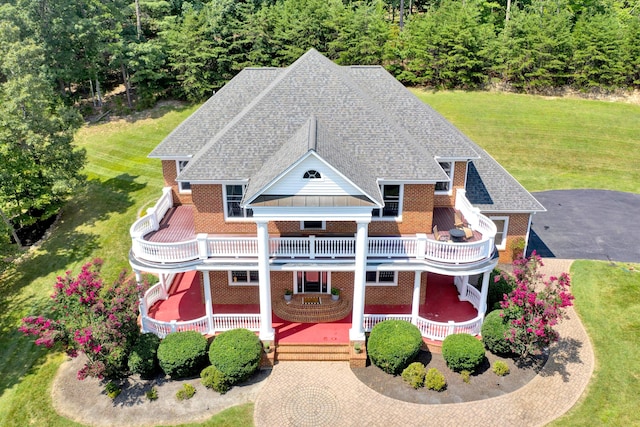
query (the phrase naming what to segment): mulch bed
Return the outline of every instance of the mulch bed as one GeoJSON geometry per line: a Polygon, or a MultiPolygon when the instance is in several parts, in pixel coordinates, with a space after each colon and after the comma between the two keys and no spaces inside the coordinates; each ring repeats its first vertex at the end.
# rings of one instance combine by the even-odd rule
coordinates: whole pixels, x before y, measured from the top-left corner
{"type": "Polygon", "coordinates": [[[470,383],[464,383],[459,373],[454,372],[447,367],[441,354],[437,354],[426,351],[421,351],[417,360],[425,365],[427,369],[436,368],[445,376],[447,383],[446,389],[440,392],[433,391],[425,388],[415,389],[403,381],[400,375],[394,376],[386,373],[368,361],[366,368],[356,368],[352,369],[357,378],[370,388],[384,395],[398,400],[415,403],[429,404],[459,403],[487,399],[510,393],[525,385],[534,378],[543,366],[547,359],[546,354],[529,358],[524,364],[518,363],[513,359],[500,357],[487,352],[485,361],[471,377],[470,383]],[[493,363],[498,360],[503,360],[509,367],[511,373],[502,377],[497,376],[492,370],[493,363]]]}

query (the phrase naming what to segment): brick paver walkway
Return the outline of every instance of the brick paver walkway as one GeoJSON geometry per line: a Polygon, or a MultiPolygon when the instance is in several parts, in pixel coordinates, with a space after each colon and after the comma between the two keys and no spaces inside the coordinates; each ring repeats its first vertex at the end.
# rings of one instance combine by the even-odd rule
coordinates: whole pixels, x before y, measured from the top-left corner
{"type": "MultiPolygon", "coordinates": [[[[490,399],[457,404],[423,405],[399,401],[379,394],[361,383],[350,370],[347,362],[289,362],[276,365],[256,400],[254,418],[256,426],[387,426],[391,425],[414,426],[536,426],[543,425],[559,417],[571,408],[584,392],[594,369],[594,353],[587,334],[574,310],[570,308],[568,312],[569,317],[559,325],[560,341],[552,347],[549,359],[542,371],[527,385],[512,393],[490,399]]],[[[571,260],[544,259],[545,265],[542,271],[547,277],[569,270],[571,260]]]]}

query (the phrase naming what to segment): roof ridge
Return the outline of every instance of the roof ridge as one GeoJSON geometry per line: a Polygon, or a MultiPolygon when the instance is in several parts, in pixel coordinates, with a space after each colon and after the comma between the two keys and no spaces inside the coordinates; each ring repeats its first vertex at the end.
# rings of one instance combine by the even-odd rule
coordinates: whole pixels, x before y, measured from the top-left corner
{"type": "Polygon", "coordinates": [[[205,144],[201,147],[196,155],[195,154],[182,172],[188,171],[190,165],[194,165],[207,151],[216,141],[237,123],[250,111],[264,99],[267,95],[272,90],[288,75],[294,70],[310,56],[317,55],[326,59],[326,58],[314,49],[312,48],[304,54],[290,65],[282,69],[285,70],[281,73],[261,92],[239,112],[215,135],[205,144]]]}

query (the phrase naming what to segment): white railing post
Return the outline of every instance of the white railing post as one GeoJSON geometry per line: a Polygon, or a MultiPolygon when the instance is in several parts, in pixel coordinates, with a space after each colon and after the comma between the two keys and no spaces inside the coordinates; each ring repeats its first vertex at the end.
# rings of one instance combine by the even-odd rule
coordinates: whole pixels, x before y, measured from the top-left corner
{"type": "Polygon", "coordinates": [[[416,248],[416,258],[419,259],[425,259],[426,254],[427,240],[427,235],[424,233],[417,233],[416,236],[417,243],[416,248]]]}
{"type": "Polygon", "coordinates": [[[366,221],[362,220],[357,222],[355,257],[354,282],[352,317],[352,323],[349,335],[351,341],[363,341],[365,338],[364,327],[364,306],[365,298],[366,266],[368,243],[368,229],[370,219],[366,221]]]}
{"type": "Polygon", "coordinates": [[[455,326],[456,326],[454,321],[451,320],[446,323],[448,323],[447,332],[447,336],[455,333],[455,326]]]}
{"type": "Polygon", "coordinates": [[[144,296],[139,301],[139,309],[141,316],[141,332],[144,333],[148,332],[145,327],[145,320],[147,316],[147,309],[144,296]]]}
{"type": "Polygon", "coordinates": [[[412,307],[411,324],[417,325],[418,318],[419,314],[420,296],[421,284],[421,277],[422,271],[415,271],[414,282],[412,303],[412,307]]]}
{"type": "Polygon", "coordinates": [[[170,328],[171,332],[176,332],[177,330],[177,321],[175,320],[171,320],[170,323],[170,328]]]}
{"type": "Polygon", "coordinates": [[[257,227],[258,261],[259,287],[260,321],[260,329],[259,336],[262,341],[272,341],[275,336],[275,331],[272,325],[272,312],[271,289],[270,277],[269,254],[269,246],[268,221],[261,221],[256,223],[257,227]]]}
{"type": "Polygon", "coordinates": [[[315,242],[316,236],[314,235],[310,235],[309,238],[309,258],[311,259],[315,259],[316,251],[315,242]]]}
{"type": "Polygon", "coordinates": [[[478,311],[483,317],[486,312],[487,308],[487,299],[489,284],[490,272],[486,270],[483,274],[483,278],[482,283],[480,300],[479,304],[478,311]]]}
{"type": "Polygon", "coordinates": [[[154,231],[157,231],[159,228],[159,221],[157,215],[157,211],[156,206],[155,206],[148,209],[147,210],[147,215],[149,215],[150,216],[151,226],[154,231]]]}
{"type": "Polygon", "coordinates": [[[208,234],[204,233],[199,233],[196,238],[197,242],[198,252],[199,259],[204,260],[208,259],[208,244],[207,237],[208,239],[208,234]]]}
{"type": "Polygon", "coordinates": [[[213,321],[213,309],[210,282],[209,271],[202,271],[205,301],[205,311],[207,319],[208,330],[208,334],[213,335],[215,332],[213,321]]]}

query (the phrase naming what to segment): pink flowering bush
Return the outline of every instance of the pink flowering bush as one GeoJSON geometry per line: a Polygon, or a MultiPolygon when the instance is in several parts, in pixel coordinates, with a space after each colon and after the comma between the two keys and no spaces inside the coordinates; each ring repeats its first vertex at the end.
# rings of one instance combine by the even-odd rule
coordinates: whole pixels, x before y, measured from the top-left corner
{"type": "Polygon", "coordinates": [[[81,380],[87,377],[110,378],[120,377],[127,374],[127,358],[131,347],[139,333],[137,324],[139,287],[134,280],[126,280],[123,272],[115,283],[106,289],[100,276],[101,260],[97,259],[84,265],[76,278],[68,270],[64,277],[58,277],[54,286],[55,291],[52,297],[51,319],[43,316],[23,318],[20,329],[24,334],[36,336],[35,344],[50,348],[57,344],[71,357],[77,357],[79,353],[84,353],[88,361],[76,376],[81,380]]]}
{"type": "Polygon", "coordinates": [[[538,272],[538,268],[543,265],[540,257],[534,251],[529,258],[521,258],[513,262],[516,287],[512,292],[504,296],[504,300],[501,304],[505,321],[510,326],[505,333],[505,337],[512,351],[524,358],[547,347],[553,342],[558,341],[558,333],[554,328],[565,315],[564,308],[571,306],[574,298],[569,292],[570,280],[568,275],[564,273],[559,277],[551,277],[544,281],[542,275],[538,272]]]}

